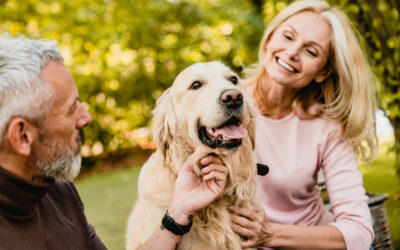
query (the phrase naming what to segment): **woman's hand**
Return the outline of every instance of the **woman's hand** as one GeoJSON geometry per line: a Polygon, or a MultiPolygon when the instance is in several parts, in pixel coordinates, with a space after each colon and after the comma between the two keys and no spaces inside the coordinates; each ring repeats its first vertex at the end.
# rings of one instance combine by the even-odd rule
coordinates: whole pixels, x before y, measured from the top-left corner
{"type": "Polygon", "coordinates": [[[268,246],[270,241],[273,236],[273,232],[272,228],[264,211],[253,211],[249,209],[245,208],[228,206],[228,211],[230,212],[232,225],[231,226],[232,230],[239,235],[243,236],[244,240],[241,241],[241,246],[244,248],[254,247],[261,246],[268,246]]]}

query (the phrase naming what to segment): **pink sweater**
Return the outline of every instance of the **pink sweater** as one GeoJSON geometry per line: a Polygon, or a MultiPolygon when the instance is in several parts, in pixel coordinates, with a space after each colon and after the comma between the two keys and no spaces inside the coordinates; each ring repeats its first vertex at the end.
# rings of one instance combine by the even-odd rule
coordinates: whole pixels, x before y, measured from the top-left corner
{"type": "Polygon", "coordinates": [[[362,176],[359,171],[353,149],[347,141],[329,137],[330,134],[340,131],[340,125],[332,120],[321,118],[310,120],[302,120],[293,113],[279,120],[271,119],[261,115],[256,116],[256,140],[255,155],[257,162],[269,165],[270,171],[266,176],[258,178],[262,196],[265,200],[265,210],[270,222],[283,224],[312,225],[331,224],[339,229],[345,240],[347,249],[352,250],[370,249],[374,236],[371,221],[370,211],[367,203],[368,199],[364,191],[362,176]],[[331,206],[331,213],[324,207],[319,190],[316,186],[317,180],[317,171],[322,168],[324,174],[331,206]]]}

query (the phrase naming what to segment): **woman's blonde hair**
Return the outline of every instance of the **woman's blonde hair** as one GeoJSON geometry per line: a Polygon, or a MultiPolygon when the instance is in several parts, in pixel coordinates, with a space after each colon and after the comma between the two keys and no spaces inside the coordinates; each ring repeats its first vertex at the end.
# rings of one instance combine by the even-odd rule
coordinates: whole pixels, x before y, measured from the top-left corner
{"type": "Polygon", "coordinates": [[[355,31],[346,15],[341,11],[331,6],[324,1],[314,0],[300,0],[292,3],[278,14],[269,24],[262,39],[259,50],[259,63],[254,70],[247,70],[248,79],[247,84],[254,85],[252,96],[257,106],[264,115],[268,110],[263,101],[264,88],[261,79],[266,72],[263,62],[266,49],[266,44],[273,33],[280,24],[297,13],[304,11],[311,11],[318,15],[329,23],[332,29],[330,52],[326,67],[332,67],[332,74],[322,83],[312,82],[297,92],[293,104],[293,109],[301,112],[311,119],[323,116],[339,121],[342,126],[342,134],[350,140],[357,154],[364,159],[371,159],[377,153],[377,140],[375,128],[375,120],[376,100],[374,86],[376,80],[358,41],[355,31]],[[310,106],[319,102],[317,114],[309,113],[310,106]]]}

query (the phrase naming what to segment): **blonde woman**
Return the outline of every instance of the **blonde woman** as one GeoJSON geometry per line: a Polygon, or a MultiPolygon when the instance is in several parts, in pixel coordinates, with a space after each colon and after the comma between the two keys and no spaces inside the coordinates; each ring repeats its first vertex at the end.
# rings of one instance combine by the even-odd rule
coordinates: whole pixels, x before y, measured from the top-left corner
{"type": "Polygon", "coordinates": [[[348,19],[342,12],[323,1],[295,1],[278,14],[266,30],[259,49],[259,67],[246,82],[245,89],[253,99],[261,114],[256,117],[256,142],[255,154],[258,161],[271,167],[268,176],[259,177],[260,188],[265,202],[265,211],[252,211],[238,207],[229,207],[232,214],[232,229],[243,237],[242,247],[253,247],[257,246],[308,249],[369,249],[374,237],[369,209],[361,175],[357,166],[356,155],[365,158],[373,157],[376,151],[374,78],[365,56],[348,19]],[[321,168],[324,174],[331,206],[329,211],[324,207],[317,184],[317,173],[321,168]]]}

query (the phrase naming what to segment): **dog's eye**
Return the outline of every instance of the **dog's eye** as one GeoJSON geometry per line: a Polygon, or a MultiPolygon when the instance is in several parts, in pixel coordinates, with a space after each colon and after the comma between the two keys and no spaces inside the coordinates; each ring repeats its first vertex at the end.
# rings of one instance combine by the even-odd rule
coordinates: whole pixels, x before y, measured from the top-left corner
{"type": "Polygon", "coordinates": [[[238,78],[235,76],[231,76],[229,79],[232,83],[236,85],[238,82],[238,78]]]}
{"type": "Polygon", "coordinates": [[[201,87],[202,86],[201,82],[197,81],[194,81],[190,87],[190,89],[197,89],[201,87]]]}

